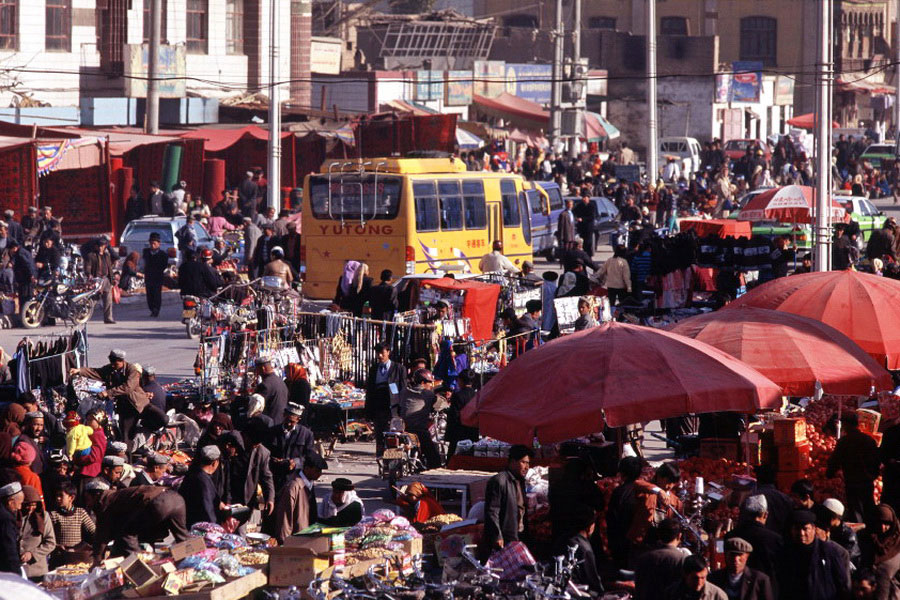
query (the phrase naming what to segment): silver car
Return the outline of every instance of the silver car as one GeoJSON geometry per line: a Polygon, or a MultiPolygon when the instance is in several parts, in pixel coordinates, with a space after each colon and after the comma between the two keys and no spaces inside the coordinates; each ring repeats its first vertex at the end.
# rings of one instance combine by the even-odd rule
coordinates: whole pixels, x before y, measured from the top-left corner
{"type": "MultiPolygon", "coordinates": [[[[175,248],[177,253],[177,261],[179,265],[182,259],[174,233],[186,224],[186,217],[182,216],[170,217],[146,216],[128,223],[120,239],[120,244],[124,246],[130,251],[141,253],[143,249],[149,247],[149,235],[154,232],[160,234],[161,249],[167,252],[169,248],[175,248]]],[[[198,250],[205,248],[213,249],[214,241],[200,223],[195,222],[193,226],[195,230],[198,250]]]]}

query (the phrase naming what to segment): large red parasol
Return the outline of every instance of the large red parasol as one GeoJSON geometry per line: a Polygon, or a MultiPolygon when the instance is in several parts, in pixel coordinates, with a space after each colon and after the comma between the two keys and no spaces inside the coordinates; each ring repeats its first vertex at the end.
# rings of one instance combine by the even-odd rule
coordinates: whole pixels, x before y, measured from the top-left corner
{"type": "MultiPolygon", "coordinates": [[[[788,124],[794,127],[811,130],[818,127],[818,120],[815,113],[808,113],[799,115],[792,118],[787,121],[788,124]]],[[[832,128],[836,129],[841,127],[837,121],[832,121],[832,128]]]]}
{"type": "MultiPolygon", "coordinates": [[[[790,185],[765,191],[751,198],[741,210],[739,215],[740,219],[751,221],[769,220],[784,223],[812,223],[814,202],[814,189],[808,186],[790,185]]],[[[834,222],[843,222],[846,217],[846,209],[830,197],[831,217],[834,222]]]]}
{"type": "Polygon", "coordinates": [[[900,368],[900,281],[869,274],[847,270],[841,271],[807,273],[777,279],[760,286],[728,305],[725,310],[740,306],[748,306],[778,310],[816,319],[838,330],[851,339],[880,364],[893,371],[900,368]]]}
{"type": "Polygon", "coordinates": [[[867,395],[873,384],[878,391],[892,389],[892,376],[853,341],[837,330],[819,321],[786,312],[748,307],[743,307],[732,310],[724,310],[693,317],[680,322],[668,331],[707,343],[743,361],[782,387],[786,396],[813,396],[817,380],[826,392],[838,395],[867,395]]]}
{"type": "Polygon", "coordinates": [[[617,426],[692,413],[727,411],[754,412],[762,408],[777,408],[781,402],[781,389],[755,370],[727,354],[704,343],[661,330],[612,322],[552,341],[517,358],[490,381],[463,410],[463,422],[478,426],[481,433],[507,442],[530,444],[536,436],[543,444],[557,442],[603,430],[604,418],[609,425],[617,426]]]}

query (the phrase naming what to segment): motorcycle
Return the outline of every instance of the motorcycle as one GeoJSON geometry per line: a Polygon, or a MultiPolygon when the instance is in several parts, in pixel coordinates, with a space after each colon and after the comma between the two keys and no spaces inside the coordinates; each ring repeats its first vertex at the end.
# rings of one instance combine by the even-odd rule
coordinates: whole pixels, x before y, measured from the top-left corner
{"type": "Polygon", "coordinates": [[[200,336],[202,329],[202,311],[204,306],[208,307],[208,301],[195,296],[187,295],[182,297],[183,303],[182,322],[185,326],[188,339],[195,339],[200,336]]]}
{"type": "Polygon", "coordinates": [[[82,325],[91,318],[103,285],[102,279],[95,279],[85,284],[59,282],[55,279],[40,281],[37,285],[37,291],[34,297],[24,303],[20,311],[20,316],[23,326],[30,329],[39,327],[49,318],[59,319],[72,322],[76,325],[82,325]]]}

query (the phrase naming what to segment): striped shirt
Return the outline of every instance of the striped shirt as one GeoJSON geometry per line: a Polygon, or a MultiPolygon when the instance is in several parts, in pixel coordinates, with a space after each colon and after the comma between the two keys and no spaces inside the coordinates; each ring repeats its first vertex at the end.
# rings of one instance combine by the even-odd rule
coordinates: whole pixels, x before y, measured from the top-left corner
{"type": "Polygon", "coordinates": [[[93,520],[83,508],[76,507],[73,512],[66,514],[59,511],[50,511],[50,518],[55,530],[57,545],[64,548],[72,548],[84,542],[92,539],[96,528],[93,520]]]}

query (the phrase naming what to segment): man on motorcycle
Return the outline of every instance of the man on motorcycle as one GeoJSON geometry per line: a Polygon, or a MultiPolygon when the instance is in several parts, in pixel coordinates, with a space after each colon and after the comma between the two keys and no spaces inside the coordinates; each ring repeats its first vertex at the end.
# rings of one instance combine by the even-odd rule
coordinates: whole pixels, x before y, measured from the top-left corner
{"type": "Polygon", "coordinates": [[[224,283],[221,277],[212,265],[212,252],[208,249],[204,249],[199,254],[199,258],[196,254],[185,260],[179,269],[178,282],[182,296],[189,295],[205,298],[213,296],[224,283]]]}

